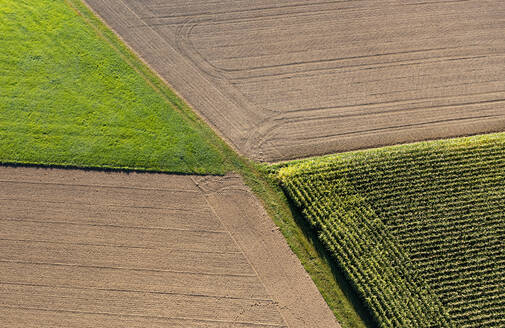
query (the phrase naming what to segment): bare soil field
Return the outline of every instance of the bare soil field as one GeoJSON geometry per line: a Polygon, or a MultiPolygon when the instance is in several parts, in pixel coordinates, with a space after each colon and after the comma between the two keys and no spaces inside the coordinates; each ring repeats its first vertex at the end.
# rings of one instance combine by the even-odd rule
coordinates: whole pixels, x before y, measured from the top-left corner
{"type": "Polygon", "coordinates": [[[109,173],[90,171],[0,167],[0,321],[3,327],[226,327],[338,327],[334,317],[311,280],[257,200],[237,176],[213,177],[131,173],[109,173]]]}
{"type": "Polygon", "coordinates": [[[406,142],[505,130],[505,2],[498,0],[387,0],[321,1],[283,0],[274,2],[267,0],[242,1],[230,0],[84,0],[142,58],[240,152],[256,160],[274,161],[406,142]]]}

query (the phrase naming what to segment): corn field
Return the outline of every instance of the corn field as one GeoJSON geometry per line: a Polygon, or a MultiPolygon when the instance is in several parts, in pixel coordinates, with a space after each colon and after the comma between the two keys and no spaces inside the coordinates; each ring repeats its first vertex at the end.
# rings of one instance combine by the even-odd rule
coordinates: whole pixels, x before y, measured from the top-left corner
{"type": "Polygon", "coordinates": [[[283,188],[315,230],[381,327],[505,327],[505,134],[492,134],[483,136],[428,142],[341,154],[283,164],[278,167],[277,175],[283,188]]]}

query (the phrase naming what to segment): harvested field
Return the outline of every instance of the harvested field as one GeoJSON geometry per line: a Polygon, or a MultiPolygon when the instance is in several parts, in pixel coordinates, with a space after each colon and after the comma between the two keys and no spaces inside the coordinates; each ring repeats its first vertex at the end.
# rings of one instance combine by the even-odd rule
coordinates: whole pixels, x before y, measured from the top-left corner
{"type": "Polygon", "coordinates": [[[264,0],[245,1],[163,0],[85,0],[159,75],[175,88],[193,107],[241,152],[254,159],[272,161],[421,140],[505,130],[505,2],[498,0],[434,1],[366,0],[344,1],[307,1],[285,0],[275,2],[264,0]]]}
{"type": "Polygon", "coordinates": [[[256,199],[236,176],[212,177],[130,173],[111,173],[69,170],[0,167],[0,321],[3,327],[222,327],[314,327],[338,327],[333,315],[301,265],[256,199]]]}

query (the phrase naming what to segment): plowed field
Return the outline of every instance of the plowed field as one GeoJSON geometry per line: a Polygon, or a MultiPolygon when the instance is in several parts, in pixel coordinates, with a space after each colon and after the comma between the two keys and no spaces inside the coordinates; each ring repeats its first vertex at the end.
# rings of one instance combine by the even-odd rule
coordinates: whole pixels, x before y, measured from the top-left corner
{"type": "Polygon", "coordinates": [[[129,174],[24,168],[0,168],[0,321],[3,327],[207,327],[308,327],[338,327],[333,315],[298,260],[255,198],[237,176],[217,177],[179,176],[155,174],[129,174]]]}
{"type": "Polygon", "coordinates": [[[241,152],[255,159],[272,161],[421,140],[505,130],[505,2],[497,0],[433,1],[368,0],[336,1],[256,0],[252,1],[160,0],[85,0],[163,79],[170,84],[209,122],[241,152]]]}

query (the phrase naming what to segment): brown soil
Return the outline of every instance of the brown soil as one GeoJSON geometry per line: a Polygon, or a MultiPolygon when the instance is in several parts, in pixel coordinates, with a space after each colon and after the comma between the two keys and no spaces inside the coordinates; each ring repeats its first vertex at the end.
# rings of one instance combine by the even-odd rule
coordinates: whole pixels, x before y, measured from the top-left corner
{"type": "Polygon", "coordinates": [[[209,328],[226,327],[338,327],[333,315],[310,279],[256,199],[237,176],[215,177],[177,176],[160,174],[114,173],[68,170],[0,167],[0,321],[3,327],[203,327],[209,328]]]}
{"type": "Polygon", "coordinates": [[[118,34],[136,52],[238,150],[254,159],[273,161],[414,141],[505,130],[505,2],[500,0],[436,0],[403,1],[397,0],[311,1],[285,0],[273,2],[268,0],[233,1],[181,0],[85,0],[118,34]]]}

